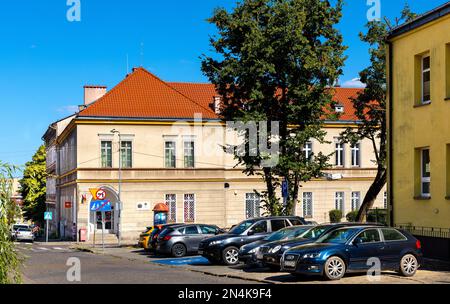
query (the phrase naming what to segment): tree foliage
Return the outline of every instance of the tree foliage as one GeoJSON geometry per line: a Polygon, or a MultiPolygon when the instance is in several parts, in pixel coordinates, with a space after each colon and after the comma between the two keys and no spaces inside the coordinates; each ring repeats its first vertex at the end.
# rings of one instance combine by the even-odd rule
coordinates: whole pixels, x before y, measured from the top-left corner
{"type": "Polygon", "coordinates": [[[18,169],[10,165],[0,162],[0,284],[18,283],[21,282],[20,267],[21,262],[20,258],[15,250],[14,244],[11,238],[10,229],[12,221],[17,209],[15,202],[11,199],[12,193],[14,172],[18,169]]]}
{"type": "Polygon", "coordinates": [[[44,213],[46,209],[46,180],[47,176],[46,169],[46,157],[45,146],[41,145],[33,156],[31,161],[26,163],[24,171],[23,177],[20,181],[21,188],[21,192],[24,202],[24,209],[26,218],[38,223],[43,223],[44,213]]]}
{"type": "MultiPolygon", "coordinates": [[[[343,37],[335,27],[340,20],[343,2],[338,0],[333,7],[328,0],[246,0],[238,3],[233,12],[228,12],[224,9],[217,9],[209,22],[217,26],[218,34],[211,38],[210,42],[215,52],[215,56],[203,56],[202,71],[216,87],[222,99],[221,114],[223,120],[248,122],[268,121],[269,131],[265,140],[271,144],[271,122],[279,122],[279,145],[278,162],[276,166],[263,166],[264,162],[268,156],[257,151],[256,155],[234,153],[239,165],[243,165],[245,175],[262,175],[267,188],[262,194],[264,205],[270,214],[293,213],[298,197],[300,183],[322,176],[322,171],[328,167],[329,156],[318,153],[308,158],[302,150],[306,143],[313,139],[320,143],[325,142],[325,133],[322,129],[322,125],[332,101],[332,93],[329,88],[339,76],[345,59],[344,54],[343,37]],[[287,180],[289,197],[286,205],[281,204],[278,189],[283,180],[287,180]]],[[[241,134],[243,146],[248,147],[251,140],[246,131],[241,134]]]]}
{"type": "MultiPolygon", "coordinates": [[[[382,21],[371,21],[366,25],[367,29],[367,33],[360,33],[360,39],[370,45],[369,51],[370,57],[370,66],[360,72],[360,81],[366,85],[364,90],[359,93],[357,97],[352,99],[353,105],[355,110],[355,114],[360,122],[357,128],[348,128],[342,135],[343,141],[353,144],[363,139],[367,139],[372,143],[377,169],[377,174],[372,184],[369,188],[362,203],[357,216],[356,221],[365,221],[368,210],[373,206],[376,198],[386,183],[387,179],[387,133],[386,110],[387,91],[386,58],[387,55],[385,42],[391,29],[393,28],[393,23],[386,18],[382,21]]],[[[416,14],[412,13],[407,4],[401,13],[401,17],[395,19],[395,25],[412,20],[416,17],[416,14]]]]}

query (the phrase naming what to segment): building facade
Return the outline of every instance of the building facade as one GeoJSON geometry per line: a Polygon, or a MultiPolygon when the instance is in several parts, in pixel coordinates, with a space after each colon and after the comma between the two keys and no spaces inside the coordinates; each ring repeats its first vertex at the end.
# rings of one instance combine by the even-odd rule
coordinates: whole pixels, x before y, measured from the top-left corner
{"type": "MultiPolygon", "coordinates": [[[[450,238],[450,134],[445,130],[449,130],[450,100],[450,2],[421,16],[416,19],[393,30],[388,38],[389,52],[389,100],[388,104],[389,140],[389,196],[392,209],[392,223],[397,226],[414,227],[415,233],[431,236],[450,238]]],[[[450,249],[447,247],[448,253],[450,258],[450,249]]]]}
{"type": "MultiPolygon", "coordinates": [[[[75,222],[78,228],[86,227],[91,233],[102,228],[100,221],[102,214],[106,219],[106,229],[113,235],[120,229],[123,239],[137,238],[138,233],[153,222],[153,207],[158,203],[166,203],[169,208],[169,222],[197,222],[215,224],[221,227],[229,227],[247,218],[265,214],[256,191],[264,191],[265,186],[260,177],[244,175],[231,154],[224,152],[223,145],[239,142],[236,134],[225,127],[217,115],[218,97],[212,84],[166,83],[142,68],[137,68],[108,93],[104,87],[85,86],[85,103],[77,114],[60,122],[55,132],[48,131],[44,137],[47,143],[54,143],[56,153],[55,178],[55,200],[61,232],[67,233],[75,222]],[[90,205],[95,189],[102,189],[112,204],[114,210],[103,213],[90,211],[90,205]]],[[[370,141],[363,141],[354,146],[339,143],[340,134],[345,128],[357,124],[349,97],[357,95],[358,89],[335,88],[335,99],[339,103],[340,121],[325,122],[328,144],[321,144],[313,140],[303,148],[303,153],[319,153],[332,154],[333,169],[327,170],[326,177],[302,184],[296,214],[318,222],[329,222],[328,212],[338,207],[345,214],[358,208],[376,173],[373,151],[370,141]]],[[[381,208],[387,203],[383,192],[378,198],[375,206],[381,208]]]]}

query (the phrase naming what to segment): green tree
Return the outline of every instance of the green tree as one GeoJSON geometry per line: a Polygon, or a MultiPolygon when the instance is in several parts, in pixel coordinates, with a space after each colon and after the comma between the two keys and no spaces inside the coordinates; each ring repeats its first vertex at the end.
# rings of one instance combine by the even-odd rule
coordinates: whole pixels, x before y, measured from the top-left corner
{"type": "Polygon", "coordinates": [[[23,177],[20,181],[21,188],[21,192],[24,202],[23,210],[25,211],[25,216],[26,218],[43,225],[44,213],[46,209],[46,180],[47,176],[46,169],[46,157],[45,146],[41,145],[33,156],[31,161],[26,163],[24,171],[23,177]]]}
{"type": "Polygon", "coordinates": [[[20,283],[21,281],[20,267],[21,261],[19,256],[15,249],[14,243],[12,241],[10,231],[11,224],[17,209],[16,205],[11,198],[12,194],[13,180],[14,172],[18,169],[10,165],[0,162],[0,284],[20,283]]]}
{"type": "Polygon", "coordinates": [[[387,134],[386,111],[387,88],[386,65],[386,47],[385,42],[391,29],[402,22],[407,22],[415,18],[416,14],[412,13],[407,4],[401,13],[401,17],[395,19],[395,25],[387,19],[369,22],[366,26],[368,30],[366,33],[360,33],[360,39],[370,45],[369,51],[370,55],[370,66],[360,72],[360,81],[366,85],[364,90],[358,94],[358,96],[352,100],[356,115],[361,123],[355,128],[347,128],[342,135],[343,141],[353,144],[363,139],[367,139],[372,143],[377,169],[377,174],[366,194],[356,217],[356,221],[365,221],[368,210],[372,208],[375,201],[378,195],[383,188],[387,181],[387,134]]]}
{"type": "MultiPolygon", "coordinates": [[[[244,173],[248,175],[261,175],[266,185],[266,190],[262,194],[264,206],[270,214],[292,214],[298,199],[300,183],[322,176],[322,171],[328,167],[329,156],[321,153],[307,157],[301,150],[309,140],[315,139],[323,144],[326,133],[322,129],[323,121],[332,103],[332,93],[329,88],[342,72],[342,68],[345,58],[342,36],[335,26],[340,21],[343,1],[337,0],[335,6],[324,0],[244,0],[230,13],[221,8],[215,10],[213,17],[208,20],[218,28],[218,35],[211,38],[210,42],[215,52],[215,57],[202,55],[202,71],[216,87],[222,99],[221,114],[223,120],[248,122],[268,121],[268,134],[258,129],[258,136],[263,135],[266,142],[273,144],[271,134],[271,122],[279,122],[279,150],[277,166],[264,166],[270,156],[257,150],[252,156],[248,148],[244,154],[235,153],[237,164],[245,166],[244,173]],[[277,189],[283,180],[287,180],[289,197],[285,206],[281,203],[277,189]]],[[[248,147],[253,138],[245,131],[240,134],[243,141],[242,146],[248,147]]]]}

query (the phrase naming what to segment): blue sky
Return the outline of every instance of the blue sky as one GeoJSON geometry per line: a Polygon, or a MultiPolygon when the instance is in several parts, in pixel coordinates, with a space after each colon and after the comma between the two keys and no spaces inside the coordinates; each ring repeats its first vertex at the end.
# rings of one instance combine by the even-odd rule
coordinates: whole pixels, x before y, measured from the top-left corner
{"type": "MultiPolygon", "coordinates": [[[[210,51],[208,37],[216,32],[214,28],[205,21],[212,13],[214,8],[219,6],[231,9],[236,0],[186,0],[163,1],[136,0],[118,1],[94,0],[81,0],[81,22],[68,22],[66,16],[68,8],[65,0],[2,0],[0,4],[0,101],[2,106],[0,112],[0,160],[20,165],[29,160],[41,142],[41,137],[51,122],[70,114],[74,106],[83,103],[83,84],[104,84],[110,88],[123,79],[126,73],[128,53],[130,67],[142,65],[163,79],[170,81],[207,82],[201,72],[199,56],[210,51]]],[[[358,34],[365,26],[368,7],[367,0],[347,0],[342,21],[339,27],[344,36],[348,56],[341,84],[357,77],[360,70],[368,65],[367,45],[359,41],[358,34]]],[[[398,16],[406,0],[381,0],[381,14],[390,18],[398,16]]],[[[407,0],[414,12],[422,13],[446,2],[448,0],[407,0]]]]}

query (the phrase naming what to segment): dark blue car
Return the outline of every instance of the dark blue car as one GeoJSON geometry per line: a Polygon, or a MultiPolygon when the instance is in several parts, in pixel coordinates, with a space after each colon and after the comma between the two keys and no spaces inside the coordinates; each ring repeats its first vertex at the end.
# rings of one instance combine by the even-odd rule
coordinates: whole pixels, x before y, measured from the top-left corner
{"type": "Polygon", "coordinates": [[[339,280],[348,272],[366,272],[379,262],[381,270],[394,270],[405,276],[414,276],[422,261],[422,254],[420,241],[407,232],[395,228],[375,226],[353,226],[335,229],[319,238],[315,242],[295,247],[285,252],[281,260],[281,269],[296,275],[322,275],[329,280],[339,280]]]}

